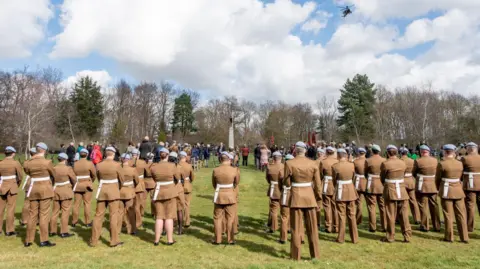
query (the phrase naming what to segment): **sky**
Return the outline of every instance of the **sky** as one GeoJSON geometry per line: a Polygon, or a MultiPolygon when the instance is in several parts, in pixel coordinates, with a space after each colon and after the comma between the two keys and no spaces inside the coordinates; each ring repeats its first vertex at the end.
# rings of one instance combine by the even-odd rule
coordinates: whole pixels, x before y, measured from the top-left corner
{"type": "Polygon", "coordinates": [[[157,82],[168,80],[198,91],[206,99],[229,95],[256,101],[267,99],[281,100],[289,103],[308,102],[324,96],[339,96],[339,90],[347,79],[358,73],[368,75],[373,82],[392,90],[398,87],[431,85],[434,90],[447,90],[467,95],[480,93],[480,1],[476,0],[316,0],[134,0],[0,0],[0,70],[12,70],[26,66],[31,68],[51,66],[62,70],[65,82],[71,86],[79,76],[91,75],[102,87],[110,87],[122,78],[134,84],[144,81],[157,82]],[[343,18],[338,6],[352,5],[353,14],[343,18]]]}

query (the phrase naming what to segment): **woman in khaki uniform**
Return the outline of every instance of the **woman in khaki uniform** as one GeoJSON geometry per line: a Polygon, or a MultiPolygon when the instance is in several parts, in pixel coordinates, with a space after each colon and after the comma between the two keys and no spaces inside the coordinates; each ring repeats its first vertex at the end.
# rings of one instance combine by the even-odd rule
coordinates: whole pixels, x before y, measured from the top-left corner
{"type": "Polygon", "coordinates": [[[184,189],[182,183],[182,177],[181,170],[180,166],[177,166],[178,158],[178,153],[176,152],[170,152],[169,155],[168,161],[175,164],[176,170],[175,178],[177,179],[175,187],[177,188],[178,194],[176,198],[177,218],[177,234],[179,235],[183,234],[183,229],[184,219],[183,215],[185,204],[185,200],[184,189]]]}
{"type": "Polygon", "coordinates": [[[461,180],[463,172],[463,163],[455,159],[455,154],[456,146],[448,144],[443,147],[444,153],[444,160],[439,163],[436,174],[436,185],[439,190],[443,212],[445,225],[445,230],[444,241],[453,243],[454,239],[453,223],[455,217],[458,233],[460,236],[461,242],[468,243],[469,237],[467,227],[467,221],[465,203],[464,199],[465,195],[462,186],[461,180]]]}
{"type": "Polygon", "coordinates": [[[135,189],[139,184],[139,179],[137,170],[129,165],[131,158],[129,154],[124,153],[121,157],[122,163],[122,167],[123,181],[121,182],[120,197],[119,209],[118,226],[118,231],[120,232],[122,227],[122,223],[126,223],[127,233],[131,235],[136,235],[136,230],[137,228],[136,223],[135,200],[136,198],[135,193],[135,189]]]}
{"type": "Polygon", "coordinates": [[[74,235],[69,233],[68,221],[69,219],[73,196],[74,196],[72,188],[76,181],[76,176],[72,168],[66,164],[69,156],[64,153],[60,153],[58,156],[58,160],[59,162],[54,168],[56,174],[54,186],[54,197],[53,210],[51,219],[50,224],[50,236],[54,236],[57,235],[57,221],[61,210],[61,227],[60,238],[66,238],[74,235]]]}
{"type": "Polygon", "coordinates": [[[338,216],[334,199],[334,186],[332,182],[332,166],[338,162],[336,158],[335,149],[329,146],[326,149],[327,158],[326,158],[320,162],[319,173],[320,171],[320,177],[322,180],[322,202],[324,210],[325,224],[325,233],[334,233],[338,232],[338,216]]]}
{"type": "Polygon", "coordinates": [[[339,230],[336,242],[340,243],[344,243],[345,239],[346,223],[348,219],[349,230],[351,239],[354,244],[358,243],[358,233],[356,219],[356,205],[355,201],[359,198],[353,183],[353,179],[355,174],[355,168],[353,163],[348,160],[348,153],[343,149],[338,149],[337,152],[338,163],[334,164],[332,168],[332,173],[333,183],[335,186],[335,198],[339,219],[338,228],[339,230]]]}
{"type": "Polygon", "coordinates": [[[178,195],[178,190],[174,182],[178,180],[178,172],[175,163],[168,162],[169,151],[165,148],[160,149],[160,161],[158,164],[151,166],[151,173],[156,185],[153,197],[155,205],[155,215],[156,219],[155,226],[155,238],[154,245],[159,245],[159,240],[160,240],[164,225],[166,230],[167,238],[167,245],[172,245],[176,242],[173,239],[173,221],[176,217],[177,208],[176,207],[177,204],[176,199],[178,195]]]}
{"type": "Polygon", "coordinates": [[[92,224],[91,219],[91,205],[93,190],[93,183],[96,179],[96,169],[93,163],[86,159],[89,153],[87,149],[82,149],[79,154],[81,158],[75,164],[73,170],[76,175],[76,181],[73,188],[74,196],[74,200],[72,218],[72,226],[75,227],[79,220],[79,215],[80,207],[83,201],[84,211],[84,222],[87,227],[91,227],[92,224]]]}
{"type": "Polygon", "coordinates": [[[135,201],[134,205],[136,218],[136,227],[137,229],[143,226],[143,220],[144,208],[146,201],[147,192],[146,190],[144,181],[145,175],[148,169],[147,163],[143,160],[138,158],[140,153],[137,149],[132,149],[132,160],[129,161],[129,165],[137,170],[138,176],[139,181],[135,188],[135,201]]]}
{"type": "MultiPolygon", "coordinates": [[[[150,208],[151,216],[154,216],[155,209],[154,204],[153,197],[155,189],[155,182],[152,177],[151,172],[151,167],[156,164],[153,162],[154,158],[154,154],[149,152],[147,155],[144,179],[145,188],[147,193],[143,208],[146,208],[146,204],[148,196],[150,199],[150,208]]],[[[144,212],[142,212],[142,216],[144,216],[144,212]]]]}
{"type": "Polygon", "coordinates": [[[405,185],[408,195],[409,199],[410,211],[414,220],[415,224],[419,224],[421,219],[420,215],[420,211],[418,205],[415,192],[415,181],[412,173],[414,165],[414,160],[408,157],[409,150],[404,147],[400,148],[401,160],[405,162],[406,166],[405,177],[404,182],[405,180],[405,185]]]}
{"type": "Polygon", "coordinates": [[[358,148],[358,154],[357,158],[353,161],[355,169],[355,188],[359,197],[356,201],[356,220],[357,226],[361,224],[363,216],[362,211],[362,201],[365,201],[365,197],[367,184],[367,180],[365,177],[366,152],[367,152],[365,148],[358,148]]]}
{"type": "Polygon", "coordinates": [[[372,151],[373,155],[366,160],[365,169],[365,176],[367,179],[366,196],[367,207],[369,215],[369,232],[376,232],[377,228],[376,215],[376,211],[375,207],[378,205],[381,227],[382,227],[381,232],[386,232],[386,219],[384,199],[383,195],[384,189],[383,185],[380,178],[381,164],[386,160],[380,156],[381,148],[377,145],[372,145],[372,151]]]}
{"type": "Polygon", "coordinates": [[[269,222],[270,226],[268,232],[273,233],[278,230],[278,212],[280,208],[280,204],[281,192],[279,184],[279,177],[280,171],[284,171],[284,166],[282,162],[282,156],[280,152],[276,151],[272,155],[274,162],[273,164],[268,164],[266,171],[266,180],[269,185],[269,187],[267,191],[267,195],[270,199],[269,208],[269,222]]]}
{"type": "Polygon", "coordinates": [[[187,153],[183,151],[179,154],[180,156],[179,167],[182,175],[185,200],[184,215],[183,215],[185,223],[184,225],[188,228],[190,225],[190,207],[192,196],[192,188],[193,190],[192,183],[195,178],[192,166],[186,162],[187,153]]]}

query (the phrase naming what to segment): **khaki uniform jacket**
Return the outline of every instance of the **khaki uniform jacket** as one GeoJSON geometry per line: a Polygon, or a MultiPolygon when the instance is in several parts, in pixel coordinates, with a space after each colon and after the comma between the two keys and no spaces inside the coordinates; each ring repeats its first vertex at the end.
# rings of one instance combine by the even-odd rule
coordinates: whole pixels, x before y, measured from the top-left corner
{"type": "Polygon", "coordinates": [[[58,163],[54,168],[56,176],[55,179],[55,184],[59,183],[70,182],[70,184],[59,186],[54,187],[54,201],[61,201],[66,200],[73,199],[74,195],[73,190],[73,186],[76,181],[76,176],[72,168],[62,163],[58,163]]]}
{"type": "Polygon", "coordinates": [[[282,178],[279,177],[279,172],[284,170],[284,164],[280,163],[276,164],[275,163],[273,164],[269,164],[267,167],[266,174],[266,178],[267,182],[269,185],[267,191],[267,196],[270,197],[271,183],[272,181],[278,183],[273,185],[273,191],[271,199],[277,200],[281,198],[281,190],[279,182],[282,178]]]}
{"type": "Polygon", "coordinates": [[[51,198],[53,198],[54,194],[53,189],[53,183],[55,179],[55,172],[51,160],[47,160],[44,156],[36,155],[29,162],[24,164],[24,168],[26,172],[30,177],[27,183],[26,187],[27,193],[29,187],[32,182],[32,178],[42,178],[49,177],[52,179],[48,181],[41,181],[33,183],[33,186],[28,200],[41,200],[51,198]]]}
{"type": "MultiPolygon", "coordinates": [[[[174,163],[162,161],[162,162],[156,164],[151,166],[151,174],[155,182],[169,182],[179,180],[178,175],[179,177],[178,169],[174,163]]],[[[166,200],[178,197],[178,187],[174,184],[170,184],[168,185],[164,185],[160,186],[160,190],[157,196],[157,200],[166,200]]]]}
{"type": "MultiPolygon", "coordinates": [[[[468,155],[462,158],[463,168],[464,166],[464,172],[480,173],[480,155],[478,154],[476,155],[468,155]]],[[[471,191],[480,191],[480,174],[478,175],[473,175],[473,188],[470,188],[469,183],[469,175],[464,174],[463,177],[463,186],[464,190],[471,191]]]]}
{"type": "Polygon", "coordinates": [[[215,203],[221,205],[236,204],[238,200],[237,199],[238,193],[236,190],[240,181],[239,169],[228,164],[222,164],[213,170],[212,177],[212,184],[214,189],[216,189],[218,184],[226,185],[227,184],[233,184],[235,188],[220,188],[219,190],[217,199],[215,203]]]}
{"type": "Polygon", "coordinates": [[[155,188],[155,182],[152,177],[151,170],[152,172],[152,167],[156,164],[154,163],[146,163],[144,178],[144,180],[145,188],[149,190],[155,188]]]}
{"type": "MultiPolygon", "coordinates": [[[[325,176],[329,176],[332,177],[333,175],[332,166],[337,163],[338,163],[338,161],[332,154],[325,159],[320,161],[319,171],[321,180],[322,180],[322,187],[321,191],[323,195],[323,188],[324,188],[323,184],[325,184],[325,176]]],[[[326,190],[326,195],[330,196],[334,195],[334,191],[335,189],[332,181],[330,180],[328,183],[327,192],[326,190]]]]}
{"type": "Polygon", "coordinates": [[[401,158],[405,163],[406,164],[405,177],[404,182],[405,180],[405,186],[407,190],[410,190],[415,189],[415,181],[412,173],[414,166],[414,160],[410,158],[407,156],[402,156],[401,158]],[[411,176],[407,176],[407,174],[411,174],[411,176]]]}
{"type": "Polygon", "coordinates": [[[135,191],[137,193],[147,192],[146,191],[144,180],[146,172],[148,169],[147,163],[143,160],[139,159],[136,160],[131,160],[129,163],[130,166],[135,168],[137,171],[137,173],[139,180],[138,184],[136,184],[135,191]]]}
{"type": "Polygon", "coordinates": [[[463,172],[463,167],[462,163],[454,158],[445,158],[445,160],[439,162],[437,169],[435,183],[436,181],[436,186],[439,190],[439,196],[443,199],[451,199],[453,200],[465,198],[465,193],[464,193],[461,181],[457,182],[449,183],[445,183],[442,179],[459,179],[461,180],[463,172]],[[448,184],[448,188],[447,197],[444,196],[444,192],[445,184],[448,184]]]}
{"type": "Polygon", "coordinates": [[[96,180],[97,176],[96,170],[94,165],[90,160],[89,162],[86,158],[82,158],[76,162],[75,163],[73,170],[77,177],[80,176],[88,176],[91,178],[89,179],[81,179],[79,180],[75,189],[75,192],[80,192],[93,191],[93,182],[96,180]]]}
{"type": "Polygon", "coordinates": [[[119,183],[111,184],[103,184],[98,197],[98,201],[112,201],[120,199],[120,193],[121,183],[124,181],[121,164],[113,160],[106,159],[101,162],[97,164],[97,176],[99,180],[113,180],[117,179],[119,183]]]}
{"type": "Polygon", "coordinates": [[[376,175],[379,177],[372,177],[372,179],[370,188],[365,191],[370,194],[383,194],[384,190],[384,187],[381,181],[380,177],[381,169],[381,164],[387,160],[379,155],[373,155],[373,156],[367,159],[366,158],[366,163],[365,176],[368,182],[368,179],[369,175],[376,175]]]}
{"type": "Polygon", "coordinates": [[[184,193],[191,193],[193,189],[193,187],[192,182],[193,182],[195,178],[192,166],[185,161],[186,162],[181,161],[183,162],[180,162],[178,167],[179,167],[182,176],[183,182],[184,193]]]}
{"type": "Polygon", "coordinates": [[[400,191],[400,197],[398,197],[396,186],[398,184],[392,183],[387,183],[386,180],[404,180],[405,171],[407,166],[406,167],[405,161],[398,158],[390,158],[381,164],[381,181],[384,185],[384,191],[383,195],[386,200],[395,201],[400,201],[410,199],[407,192],[405,183],[399,183],[400,191]]]}
{"type": "Polygon", "coordinates": [[[138,186],[140,181],[138,174],[137,169],[133,167],[124,165],[122,168],[123,179],[122,184],[120,191],[120,199],[123,200],[129,200],[134,198],[135,194],[136,186],[138,186]],[[133,185],[128,185],[132,183],[129,182],[133,182],[133,185]]]}
{"type": "Polygon", "coordinates": [[[355,168],[353,163],[346,160],[341,160],[337,163],[332,166],[333,174],[333,182],[336,187],[335,192],[336,201],[340,201],[345,202],[354,201],[358,199],[358,195],[353,181],[355,173],[355,168]],[[352,183],[350,184],[344,184],[340,185],[341,182],[350,181],[351,179],[352,183]],[[339,194],[340,190],[341,188],[341,199],[339,198],[339,194]]]}
{"type": "Polygon", "coordinates": [[[18,188],[23,178],[24,173],[21,164],[17,161],[13,159],[5,159],[2,161],[0,161],[0,177],[16,176],[16,178],[14,179],[3,180],[0,187],[0,195],[4,195],[9,194],[13,195],[18,193],[18,188]]]}
{"type": "Polygon", "coordinates": [[[291,195],[288,204],[290,208],[317,208],[317,200],[321,200],[322,192],[322,184],[320,180],[320,175],[319,168],[315,162],[305,157],[296,156],[297,157],[285,163],[285,168],[283,184],[288,187],[292,186],[290,193],[291,195]],[[292,187],[293,183],[311,183],[313,187],[292,187]]]}
{"type": "MultiPolygon", "coordinates": [[[[366,158],[363,156],[354,160],[353,165],[354,163],[355,173],[355,174],[364,176],[360,178],[360,181],[358,185],[358,191],[363,192],[367,191],[366,190],[367,184],[367,178],[365,177],[366,158]]],[[[355,178],[354,178],[355,180],[357,179],[355,178]]]]}
{"type": "Polygon", "coordinates": [[[435,176],[437,170],[438,162],[436,158],[430,156],[426,157],[422,157],[416,160],[415,160],[412,175],[417,179],[416,186],[416,190],[420,192],[421,193],[437,193],[438,191],[435,182],[435,178],[424,178],[423,180],[422,189],[419,191],[418,188],[418,183],[419,175],[431,176],[435,176]]]}

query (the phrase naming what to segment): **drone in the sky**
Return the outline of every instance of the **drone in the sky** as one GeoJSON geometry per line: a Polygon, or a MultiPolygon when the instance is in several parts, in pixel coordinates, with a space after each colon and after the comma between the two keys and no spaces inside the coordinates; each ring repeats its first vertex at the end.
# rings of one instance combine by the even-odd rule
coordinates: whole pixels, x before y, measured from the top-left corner
{"type": "Polygon", "coordinates": [[[352,5],[348,6],[348,5],[344,7],[342,6],[338,6],[342,11],[343,15],[343,19],[344,18],[350,14],[352,14],[352,8],[356,5],[352,5]]]}

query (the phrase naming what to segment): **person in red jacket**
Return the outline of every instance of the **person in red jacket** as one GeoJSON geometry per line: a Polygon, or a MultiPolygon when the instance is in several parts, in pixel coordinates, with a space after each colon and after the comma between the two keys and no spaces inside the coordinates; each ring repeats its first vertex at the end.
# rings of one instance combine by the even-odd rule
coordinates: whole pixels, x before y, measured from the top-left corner
{"type": "Polygon", "coordinates": [[[248,166],[248,159],[249,153],[249,149],[245,143],[244,145],[241,149],[242,155],[242,165],[244,166],[248,166]]]}
{"type": "Polygon", "coordinates": [[[92,152],[90,157],[94,165],[95,165],[102,161],[102,154],[100,150],[100,146],[98,145],[94,145],[93,148],[92,152]]]}

